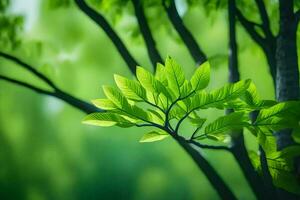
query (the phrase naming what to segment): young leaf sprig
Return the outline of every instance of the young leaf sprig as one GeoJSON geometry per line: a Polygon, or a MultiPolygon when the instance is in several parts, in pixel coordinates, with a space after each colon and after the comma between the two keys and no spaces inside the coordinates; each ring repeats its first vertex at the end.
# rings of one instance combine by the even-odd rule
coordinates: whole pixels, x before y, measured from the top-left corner
{"type": "MultiPolygon", "coordinates": [[[[136,74],[137,80],[131,80],[119,75],[114,76],[117,87],[107,86],[102,86],[107,99],[97,99],[92,101],[93,104],[106,112],[92,113],[85,117],[82,123],[100,126],[117,126],[125,128],[134,126],[141,127],[152,127],[153,129],[142,137],[140,142],[152,142],[165,139],[170,135],[178,141],[183,141],[201,148],[225,150],[231,151],[231,147],[225,146],[214,146],[200,143],[199,140],[208,139],[222,141],[229,137],[235,137],[237,133],[241,134],[241,129],[246,128],[257,137],[258,144],[264,149],[268,162],[271,175],[276,186],[287,189],[289,191],[296,193],[300,191],[300,187],[295,187],[295,178],[292,173],[294,169],[292,163],[293,158],[297,155],[300,155],[300,150],[299,146],[292,146],[281,151],[277,151],[275,139],[273,132],[284,129],[292,129],[294,140],[300,142],[300,105],[299,101],[293,101],[277,103],[270,100],[261,100],[258,94],[255,86],[251,80],[244,80],[234,83],[227,84],[220,88],[210,91],[206,91],[210,80],[210,65],[207,61],[197,68],[190,80],[186,79],[183,69],[171,58],[167,58],[164,65],[158,63],[155,75],[141,67],[137,67],[136,74]],[[201,116],[201,110],[208,108],[224,109],[229,109],[234,111],[227,115],[222,116],[207,124],[207,119],[201,116]],[[188,138],[183,137],[180,131],[181,124],[187,119],[195,129],[188,138]],[[256,118],[251,120],[249,114],[254,111],[258,114],[256,118]]],[[[251,154],[251,158],[254,164],[259,168],[260,163],[258,154],[251,154]]]]}
{"type": "Polygon", "coordinates": [[[136,76],[138,80],[131,80],[119,75],[114,76],[117,87],[107,86],[102,86],[107,99],[97,99],[92,101],[95,106],[107,111],[102,113],[93,113],[87,116],[83,121],[83,123],[101,126],[113,126],[128,127],[135,126],[140,127],[147,126],[155,128],[149,133],[147,133],[142,137],[141,142],[150,142],[160,140],[166,138],[166,135],[180,135],[180,127],[184,120],[188,120],[196,128],[195,132],[191,135],[190,140],[197,140],[205,138],[212,139],[223,140],[226,134],[230,134],[231,131],[244,128],[251,125],[248,113],[256,109],[267,107],[274,102],[260,100],[257,94],[254,84],[249,80],[240,81],[236,83],[226,85],[218,89],[210,91],[205,90],[209,84],[210,78],[210,65],[208,61],[204,63],[196,69],[190,80],[186,79],[183,69],[172,58],[167,58],[164,65],[158,63],[155,75],[141,67],[137,67],[136,76]],[[207,120],[199,116],[199,110],[208,108],[231,109],[238,111],[219,118],[203,127],[207,120]],[[170,125],[172,120],[175,121],[175,126],[170,125]],[[202,129],[202,134],[198,134],[202,129]]]}

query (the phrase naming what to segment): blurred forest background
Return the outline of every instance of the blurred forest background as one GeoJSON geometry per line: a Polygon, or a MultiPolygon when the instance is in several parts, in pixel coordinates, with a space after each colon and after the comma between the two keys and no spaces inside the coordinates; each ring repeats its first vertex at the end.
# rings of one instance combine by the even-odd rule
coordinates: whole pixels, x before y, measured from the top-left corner
{"type": "MultiPolygon", "coordinates": [[[[81,124],[84,113],[54,98],[37,94],[31,91],[0,80],[0,199],[27,199],[34,200],[55,199],[59,200],[78,199],[137,199],[141,200],[154,199],[161,200],[174,199],[218,199],[217,195],[202,173],[188,156],[171,138],[157,143],[142,144],[138,142],[144,131],[136,128],[122,129],[117,127],[107,128],[96,128],[81,124]]],[[[12,0],[6,13],[24,17],[16,20],[21,24],[18,47],[13,49],[2,36],[0,43],[1,50],[11,53],[31,64],[54,81],[61,88],[77,97],[88,101],[92,99],[103,97],[101,86],[113,84],[113,74],[117,73],[129,77],[133,76],[111,42],[99,27],[95,24],[74,5],[63,1],[41,0],[12,0]]],[[[227,9],[217,9],[200,3],[190,7],[182,0],[176,3],[186,25],[193,34],[208,56],[212,66],[212,80],[209,87],[214,88],[222,85],[227,82],[228,30],[227,9]]],[[[238,34],[240,70],[242,79],[251,78],[257,86],[262,97],[266,99],[275,99],[272,84],[265,58],[261,50],[239,25],[238,34]]],[[[170,55],[183,66],[187,74],[191,74],[195,68],[194,62],[167,18],[161,7],[149,6],[146,13],[157,44],[163,58],[170,55]]],[[[110,0],[98,7],[120,35],[134,56],[142,66],[150,69],[150,62],[130,3],[116,7],[110,7],[110,0]]],[[[224,152],[205,151],[205,156],[234,190],[239,199],[255,199],[232,156],[224,152]]],[[[0,59],[0,73],[44,87],[35,77],[10,62],[0,59]]],[[[248,149],[254,149],[254,138],[246,133],[248,149]]],[[[209,110],[206,115],[216,116],[221,115],[221,111],[209,110]]]]}

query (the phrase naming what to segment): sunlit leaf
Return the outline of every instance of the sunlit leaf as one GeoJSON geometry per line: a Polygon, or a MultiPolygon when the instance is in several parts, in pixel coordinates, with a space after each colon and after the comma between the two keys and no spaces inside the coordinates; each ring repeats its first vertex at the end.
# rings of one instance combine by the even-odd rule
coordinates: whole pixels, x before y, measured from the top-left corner
{"type": "Polygon", "coordinates": [[[247,113],[241,112],[234,112],[224,116],[220,117],[205,127],[205,134],[208,135],[212,136],[216,136],[224,134],[229,134],[229,135],[234,131],[241,129],[250,125],[249,122],[249,118],[247,113]]]}
{"type": "Polygon", "coordinates": [[[104,110],[112,110],[117,109],[117,107],[111,100],[107,99],[96,99],[91,101],[93,102],[92,103],[97,107],[104,110]]]}
{"type": "Polygon", "coordinates": [[[115,81],[117,85],[122,92],[126,98],[139,101],[142,101],[146,99],[146,90],[141,86],[139,82],[132,80],[130,80],[124,77],[115,74],[114,77],[115,77],[115,81]]]}
{"type": "Polygon", "coordinates": [[[206,88],[209,82],[210,78],[210,65],[208,61],[206,61],[201,65],[199,66],[194,74],[191,79],[192,88],[196,91],[199,90],[206,88]]]}
{"type": "Polygon", "coordinates": [[[165,64],[165,70],[168,81],[168,86],[171,90],[176,96],[177,97],[181,96],[181,92],[180,89],[182,85],[183,85],[185,81],[185,77],[183,69],[172,59],[171,58],[167,58],[165,64]]]}
{"type": "Polygon", "coordinates": [[[142,138],[141,137],[140,142],[144,143],[147,142],[153,142],[162,140],[168,137],[169,135],[167,133],[160,131],[151,131],[151,132],[144,134],[142,138]]]}
{"type": "Polygon", "coordinates": [[[82,123],[91,125],[100,126],[106,127],[109,126],[117,125],[123,127],[128,127],[136,125],[115,113],[111,113],[105,112],[103,113],[93,113],[88,115],[83,119],[82,123]]]}

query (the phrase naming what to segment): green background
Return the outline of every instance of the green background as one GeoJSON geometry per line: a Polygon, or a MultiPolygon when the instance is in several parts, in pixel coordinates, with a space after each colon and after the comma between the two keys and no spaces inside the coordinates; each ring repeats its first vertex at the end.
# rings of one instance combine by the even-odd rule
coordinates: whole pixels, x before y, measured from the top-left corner
{"type": "MultiPolygon", "coordinates": [[[[157,199],[165,200],[170,199],[218,199],[217,195],[203,174],[184,151],[170,138],[160,142],[143,144],[137,142],[148,129],[140,128],[121,129],[117,127],[101,128],[81,124],[84,113],[54,98],[40,95],[26,89],[1,81],[0,89],[0,195],[6,199],[28,199],[32,200],[55,199],[59,200],[78,199],[134,199],[138,200],[157,199]]],[[[111,42],[100,28],[74,6],[52,9],[45,1],[33,0],[27,2],[23,0],[13,0],[11,10],[24,15],[25,25],[22,35],[23,42],[20,48],[11,52],[34,66],[53,80],[62,89],[84,100],[89,100],[103,97],[101,86],[113,84],[113,74],[117,73],[124,76],[132,77],[127,67],[111,42]]],[[[196,6],[183,14],[184,21],[210,59],[212,67],[210,88],[218,87],[227,82],[228,75],[227,68],[227,14],[225,9],[208,14],[202,6],[196,6]]],[[[246,33],[239,26],[238,33],[240,70],[242,79],[251,78],[257,86],[262,97],[266,99],[274,99],[272,83],[262,51],[251,41],[246,33]]],[[[150,24],[162,57],[171,56],[183,66],[187,75],[191,75],[196,66],[175,31],[171,27],[164,13],[157,17],[157,10],[148,9],[147,14],[151,17],[150,24]],[[162,17],[164,23],[159,23],[162,17]]],[[[240,199],[255,199],[232,156],[224,152],[203,151],[204,155],[224,178],[240,199]]],[[[134,56],[142,66],[150,69],[150,64],[142,38],[134,33],[138,25],[129,11],[118,19],[108,18],[134,56]]],[[[0,59],[0,73],[43,87],[46,87],[27,72],[12,63],[0,59]]],[[[245,132],[249,149],[255,149],[254,137],[245,132]]],[[[202,114],[215,118],[223,113],[217,110],[209,110],[202,114]]],[[[185,127],[185,132],[192,131],[189,127],[185,127]]]]}

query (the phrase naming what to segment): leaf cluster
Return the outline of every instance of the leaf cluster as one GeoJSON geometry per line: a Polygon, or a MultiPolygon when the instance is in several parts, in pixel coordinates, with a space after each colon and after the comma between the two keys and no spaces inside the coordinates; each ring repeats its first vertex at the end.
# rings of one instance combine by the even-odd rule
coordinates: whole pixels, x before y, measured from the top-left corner
{"type": "MultiPolygon", "coordinates": [[[[277,104],[273,101],[260,99],[255,86],[251,80],[245,80],[234,83],[227,84],[220,88],[209,91],[206,89],[209,83],[210,77],[210,63],[206,62],[197,68],[195,72],[189,80],[186,78],[183,70],[175,60],[167,58],[164,65],[157,63],[157,72],[153,74],[142,67],[138,67],[136,73],[137,80],[131,80],[125,77],[118,75],[114,76],[117,87],[113,86],[102,86],[107,99],[97,99],[93,101],[94,105],[107,111],[103,113],[94,113],[89,115],[84,119],[84,123],[102,126],[110,126],[114,125],[122,127],[141,126],[151,126],[163,133],[178,135],[180,131],[180,126],[184,120],[188,120],[191,125],[197,130],[190,139],[211,139],[223,141],[227,137],[232,135],[237,130],[247,128],[256,135],[262,130],[277,130],[288,127],[293,127],[298,126],[299,116],[295,107],[299,106],[299,102],[286,102],[277,104]],[[220,117],[210,123],[206,123],[208,119],[201,117],[201,110],[209,108],[224,109],[233,109],[235,112],[220,117]],[[249,114],[256,110],[261,110],[256,120],[252,124],[249,114]]],[[[155,134],[151,134],[155,138],[155,134]]]]}

